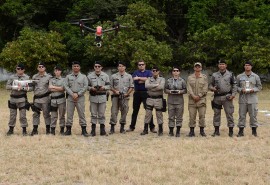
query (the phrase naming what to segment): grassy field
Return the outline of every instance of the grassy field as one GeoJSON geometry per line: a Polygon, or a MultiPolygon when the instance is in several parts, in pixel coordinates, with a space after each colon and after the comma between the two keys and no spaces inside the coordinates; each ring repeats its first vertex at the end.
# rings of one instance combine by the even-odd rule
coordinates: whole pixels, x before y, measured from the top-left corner
{"type": "MultiPolygon", "coordinates": [[[[73,135],[69,137],[59,136],[46,136],[43,118],[40,127],[38,136],[30,137],[22,137],[21,130],[18,120],[14,136],[7,136],[9,112],[7,105],[9,94],[8,90],[0,89],[0,110],[2,119],[0,129],[0,185],[31,184],[53,184],[62,185],[107,184],[111,185],[124,184],[140,185],[161,184],[214,184],[251,185],[270,184],[270,118],[265,110],[270,110],[270,101],[269,90],[265,90],[259,93],[259,111],[258,118],[260,125],[257,138],[251,136],[251,130],[248,126],[245,130],[245,136],[241,138],[236,137],[238,129],[236,129],[234,138],[229,138],[224,112],[222,112],[221,137],[210,137],[213,131],[212,120],[213,112],[210,106],[211,95],[209,92],[206,119],[207,125],[206,132],[208,136],[205,138],[198,136],[198,126],[196,130],[196,138],[185,137],[189,130],[188,125],[188,116],[187,105],[185,109],[183,127],[180,138],[168,137],[167,112],[164,116],[164,134],[161,138],[152,133],[145,136],[139,136],[143,128],[144,110],[140,110],[136,129],[133,133],[120,134],[118,124],[116,134],[105,137],[98,136],[86,138],[80,135],[77,113],[74,119],[73,135]]],[[[106,113],[106,128],[109,132],[110,103],[109,100],[106,113]]],[[[28,133],[32,130],[31,116],[33,112],[27,112],[29,126],[28,133]]],[[[86,109],[87,122],[90,122],[89,103],[87,100],[86,109]]],[[[238,106],[236,97],[235,104],[235,123],[238,119],[238,106]]],[[[129,126],[132,111],[131,107],[128,117],[129,126]]],[[[90,131],[90,123],[86,130],[90,131]]],[[[188,101],[185,96],[185,104],[188,101]]]]}

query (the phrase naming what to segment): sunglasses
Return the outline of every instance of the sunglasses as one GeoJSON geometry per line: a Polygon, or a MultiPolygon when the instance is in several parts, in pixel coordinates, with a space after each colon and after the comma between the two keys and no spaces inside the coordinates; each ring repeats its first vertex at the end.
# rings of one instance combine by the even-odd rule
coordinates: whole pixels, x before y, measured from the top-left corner
{"type": "Polygon", "coordinates": [[[96,68],[101,68],[101,66],[97,65],[93,66],[96,68]]]}
{"type": "Polygon", "coordinates": [[[152,70],[152,72],[158,72],[158,70],[152,70]]]}
{"type": "Polygon", "coordinates": [[[38,68],[45,68],[45,66],[38,66],[38,68]]]}
{"type": "Polygon", "coordinates": [[[24,70],[22,68],[18,67],[17,66],[16,70],[24,70]]]}
{"type": "Polygon", "coordinates": [[[138,66],[144,66],[146,64],[138,64],[138,66]]]}
{"type": "Polygon", "coordinates": [[[173,70],[173,72],[179,72],[179,70],[173,70]]]}

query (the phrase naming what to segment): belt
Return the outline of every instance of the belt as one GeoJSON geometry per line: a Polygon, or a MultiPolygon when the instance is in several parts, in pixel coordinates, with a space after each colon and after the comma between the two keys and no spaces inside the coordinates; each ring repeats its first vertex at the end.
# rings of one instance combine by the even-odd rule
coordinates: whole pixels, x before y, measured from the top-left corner
{"type": "Polygon", "coordinates": [[[155,99],[160,99],[164,97],[162,95],[156,96],[149,96],[148,94],[148,98],[155,99]]]}
{"type": "Polygon", "coordinates": [[[24,98],[22,97],[27,98],[27,95],[26,94],[23,94],[19,95],[10,95],[10,97],[15,98],[24,98]]]}
{"type": "Polygon", "coordinates": [[[58,99],[66,97],[65,96],[65,94],[61,94],[57,96],[52,97],[54,96],[51,96],[51,99],[58,99]]]}
{"type": "Polygon", "coordinates": [[[228,94],[229,94],[233,93],[231,91],[229,92],[216,94],[213,95],[216,96],[224,96],[228,94]]]}
{"type": "Polygon", "coordinates": [[[92,96],[105,95],[108,93],[104,92],[101,92],[103,93],[94,93],[90,95],[92,96]]]}
{"type": "Polygon", "coordinates": [[[50,92],[48,92],[42,95],[34,95],[34,99],[38,99],[49,96],[50,92]]]}

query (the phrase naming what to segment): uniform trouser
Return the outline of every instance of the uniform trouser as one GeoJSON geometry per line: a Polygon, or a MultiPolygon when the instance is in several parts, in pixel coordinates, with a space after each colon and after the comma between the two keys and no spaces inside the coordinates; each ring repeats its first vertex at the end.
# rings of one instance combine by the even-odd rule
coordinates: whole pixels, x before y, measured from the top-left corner
{"type": "Polygon", "coordinates": [[[198,111],[199,114],[199,127],[204,127],[206,126],[205,122],[206,106],[205,104],[202,104],[198,106],[194,105],[190,105],[188,106],[189,114],[189,127],[196,127],[196,117],[198,111]]]}
{"type": "Polygon", "coordinates": [[[76,107],[78,115],[79,119],[79,122],[80,126],[87,126],[85,116],[85,99],[84,97],[80,97],[80,101],[75,102],[73,101],[67,100],[67,119],[66,126],[72,126],[73,124],[73,118],[75,109],[76,107]]]}
{"type": "Polygon", "coordinates": [[[182,127],[183,118],[184,108],[184,104],[168,104],[168,113],[169,127],[175,127],[175,125],[178,126],[182,127]]]}
{"type": "Polygon", "coordinates": [[[97,123],[101,124],[105,124],[105,116],[106,106],[106,102],[102,103],[96,103],[90,102],[90,106],[91,118],[91,123],[93,124],[97,124],[97,123]]]}
{"type": "MultiPolygon", "coordinates": [[[[214,103],[219,104],[217,105],[222,105],[224,109],[226,115],[227,121],[227,126],[230,127],[234,127],[234,117],[233,119],[234,107],[233,102],[232,100],[228,100],[227,101],[226,96],[219,96],[214,98],[214,103]]],[[[213,125],[216,126],[220,126],[221,124],[221,109],[213,108],[214,112],[213,121],[213,125]]]]}
{"type": "Polygon", "coordinates": [[[117,118],[119,110],[120,110],[121,113],[120,124],[126,124],[126,118],[129,108],[129,104],[128,106],[129,100],[130,99],[119,99],[119,97],[112,97],[112,102],[111,113],[110,124],[111,124],[115,125],[117,122],[117,118]]]}
{"type": "Polygon", "coordinates": [[[257,116],[258,109],[257,107],[257,103],[251,104],[240,103],[239,106],[239,118],[238,127],[245,127],[246,125],[246,114],[249,113],[250,121],[250,127],[258,127],[257,116]]]}
{"type": "Polygon", "coordinates": [[[147,98],[146,105],[147,103],[146,108],[146,113],[144,122],[148,124],[150,123],[152,116],[153,118],[152,112],[154,108],[156,109],[156,113],[157,123],[159,124],[163,124],[163,115],[162,113],[163,103],[161,98],[157,99],[147,98]]]}
{"type": "MultiPolygon", "coordinates": [[[[50,104],[48,103],[34,103],[34,105],[42,110],[45,123],[45,125],[50,125],[51,123],[50,107],[50,104]]],[[[33,115],[33,125],[39,125],[40,123],[40,114],[39,114],[36,112],[34,112],[33,115]]]]}
{"type": "MultiPolygon", "coordinates": [[[[144,107],[145,110],[146,108],[146,100],[148,96],[147,92],[145,91],[135,91],[133,95],[133,111],[132,115],[130,128],[133,129],[135,129],[137,118],[139,111],[141,103],[143,103],[144,107]]],[[[151,120],[149,125],[150,129],[156,128],[155,127],[155,126],[153,122],[153,117],[152,115],[151,120]]]]}
{"type": "MultiPolygon", "coordinates": [[[[26,117],[26,109],[23,109],[19,110],[19,118],[21,126],[22,127],[27,127],[28,125],[28,123],[26,117]]],[[[17,109],[10,109],[10,117],[8,125],[11,127],[15,127],[16,123],[17,111],[17,109]]],[[[24,107],[25,106],[25,102],[20,102],[22,103],[13,103],[16,104],[17,108],[20,109],[20,107],[24,107]]]]}
{"type": "Polygon", "coordinates": [[[51,106],[56,107],[57,107],[57,110],[55,111],[51,111],[51,127],[56,127],[58,116],[59,114],[59,126],[61,127],[65,127],[65,120],[66,106],[66,102],[59,104],[51,104],[51,106]]]}

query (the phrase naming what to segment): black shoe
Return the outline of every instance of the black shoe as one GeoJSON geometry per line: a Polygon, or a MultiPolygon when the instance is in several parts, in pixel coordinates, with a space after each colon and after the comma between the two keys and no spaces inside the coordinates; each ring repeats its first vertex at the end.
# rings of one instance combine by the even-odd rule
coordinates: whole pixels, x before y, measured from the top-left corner
{"type": "Polygon", "coordinates": [[[49,135],[50,133],[50,125],[46,125],[46,135],[49,135]]]}
{"type": "Polygon", "coordinates": [[[124,128],[125,124],[121,124],[120,131],[120,133],[125,134],[126,132],[126,130],[124,128]]]}
{"type": "Polygon", "coordinates": [[[66,126],[66,132],[64,134],[65,136],[69,136],[72,135],[71,128],[73,127],[69,126],[66,126]]]}
{"type": "Polygon", "coordinates": [[[229,137],[233,137],[233,127],[229,127],[229,135],[228,133],[229,137]]]}
{"type": "Polygon", "coordinates": [[[32,133],[31,131],[31,136],[38,135],[38,125],[34,125],[33,128],[32,133]]]}
{"type": "Polygon", "coordinates": [[[64,127],[60,127],[60,135],[64,135],[64,127]]]}
{"type": "Polygon", "coordinates": [[[100,124],[100,135],[103,136],[107,136],[107,134],[105,128],[105,124],[100,124]]]}
{"type": "Polygon", "coordinates": [[[85,137],[88,137],[89,136],[86,129],[86,126],[81,126],[82,131],[81,134],[82,135],[85,137]]]}
{"type": "Polygon", "coordinates": [[[115,127],[114,129],[115,125],[111,124],[111,128],[109,134],[111,135],[115,133],[115,127]]]}
{"type": "Polygon", "coordinates": [[[162,136],[163,134],[163,125],[161,124],[159,124],[158,136],[162,136]]]}
{"type": "Polygon", "coordinates": [[[173,133],[174,127],[169,127],[169,131],[170,130],[168,135],[172,137],[173,135],[174,137],[174,131],[173,133]]]}
{"type": "Polygon", "coordinates": [[[202,137],[206,137],[206,135],[204,131],[204,127],[200,127],[200,134],[202,137]]]}
{"type": "Polygon", "coordinates": [[[220,126],[215,126],[215,130],[213,134],[212,135],[213,137],[218,136],[220,136],[219,127],[220,126]]]}
{"type": "Polygon", "coordinates": [[[7,136],[13,135],[14,133],[14,127],[11,127],[10,125],[8,132],[7,131],[7,136]]]}
{"type": "Polygon", "coordinates": [[[238,135],[237,133],[237,137],[243,137],[244,135],[244,127],[240,127],[239,130],[238,135]]]}
{"type": "Polygon", "coordinates": [[[190,127],[190,131],[188,135],[186,136],[189,137],[195,137],[194,127],[190,127]]]}
{"type": "Polygon", "coordinates": [[[179,126],[177,126],[176,135],[176,137],[180,137],[180,131],[181,127],[179,126]]]}
{"type": "Polygon", "coordinates": [[[55,127],[51,127],[51,132],[50,133],[51,135],[55,135],[55,127]]]}
{"type": "Polygon", "coordinates": [[[130,128],[125,131],[127,132],[132,132],[136,129],[130,128]]]}
{"type": "Polygon", "coordinates": [[[257,127],[252,127],[252,135],[256,137],[257,137],[257,127]]]}
{"type": "Polygon", "coordinates": [[[22,134],[23,136],[27,136],[28,135],[26,127],[22,127],[22,134]]]}
{"type": "Polygon", "coordinates": [[[92,124],[91,127],[90,137],[91,136],[93,137],[96,136],[96,124],[92,124]]]}
{"type": "Polygon", "coordinates": [[[144,135],[148,134],[148,124],[144,124],[144,129],[142,133],[139,135],[144,135]]]}

